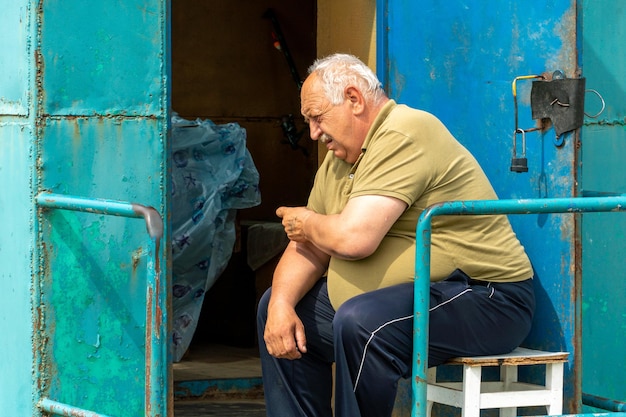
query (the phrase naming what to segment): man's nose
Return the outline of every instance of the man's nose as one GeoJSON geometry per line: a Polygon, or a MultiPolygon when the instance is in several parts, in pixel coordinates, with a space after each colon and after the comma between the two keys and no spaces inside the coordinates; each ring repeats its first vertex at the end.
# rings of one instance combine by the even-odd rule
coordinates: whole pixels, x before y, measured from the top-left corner
{"type": "Polygon", "coordinates": [[[322,134],[323,133],[319,125],[319,124],[314,121],[309,121],[309,126],[310,136],[312,140],[318,140],[322,134]]]}

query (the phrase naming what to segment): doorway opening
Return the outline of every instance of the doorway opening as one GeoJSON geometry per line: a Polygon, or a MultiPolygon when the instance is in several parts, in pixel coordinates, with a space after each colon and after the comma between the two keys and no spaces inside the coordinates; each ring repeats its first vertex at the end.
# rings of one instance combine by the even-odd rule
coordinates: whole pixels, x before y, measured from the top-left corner
{"type": "MultiPolygon", "coordinates": [[[[257,206],[238,210],[235,219],[236,238],[226,267],[203,295],[202,309],[188,347],[183,355],[175,361],[173,369],[175,399],[189,395],[189,385],[199,381],[260,378],[255,321],[256,304],[260,296],[270,285],[272,272],[285,243],[284,234],[274,210],[281,205],[305,205],[317,167],[317,146],[309,137],[300,110],[298,77],[305,77],[307,68],[316,56],[317,0],[290,1],[286,0],[252,2],[239,0],[200,2],[189,0],[171,1],[172,69],[172,111],[185,120],[208,120],[218,125],[236,123],[246,131],[246,146],[258,172],[261,201],[257,206]]],[[[171,317],[176,321],[177,312],[175,307],[171,317]]]]}

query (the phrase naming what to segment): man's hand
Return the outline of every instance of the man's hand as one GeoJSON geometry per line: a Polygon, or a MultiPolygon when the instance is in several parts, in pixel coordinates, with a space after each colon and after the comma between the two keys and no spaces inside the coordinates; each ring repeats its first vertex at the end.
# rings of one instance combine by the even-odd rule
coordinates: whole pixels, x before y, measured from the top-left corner
{"type": "Polygon", "coordinates": [[[277,358],[293,359],[297,359],[301,358],[303,353],[306,353],[306,339],[303,325],[296,313],[294,308],[285,303],[275,303],[269,305],[268,312],[268,316],[264,334],[264,338],[269,354],[277,358]]]}
{"type": "Polygon", "coordinates": [[[305,242],[307,239],[304,228],[305,227],[305,223],[308,218],[313,212],[304,207],[280,207],[275,211],[278,217],[282,218],[282,224],[289,239],[298,242],[305,242]]]}
{"type": "Polygon", "coordinates": [[[363,195],[350,198],[341,213],[333,214],[320,214],[303,207],[279,207],[276,211],[277,216],[282,217],[282,224],[290,241],[297,243],[310,243],[329,256],[346,260],[353,260],[362,259],[373,254],[393,225],[408,207],[407,203],[394,197],[375,195],[363,195]]]}

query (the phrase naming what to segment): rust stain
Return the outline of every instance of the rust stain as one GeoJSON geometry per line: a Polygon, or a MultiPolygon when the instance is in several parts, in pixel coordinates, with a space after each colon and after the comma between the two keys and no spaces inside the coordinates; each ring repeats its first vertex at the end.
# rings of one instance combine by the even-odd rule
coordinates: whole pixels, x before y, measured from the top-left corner
{"type": "MultiPolygon", "coordinates": [[[[161,300],[161,293],[160,289],[161,287],[160,283],[161,283],[160,275],[156,274],[155,284],[156,288],[156,295],[155,297],[157,301],[156,303],[156,321],[155,325],[156,325],[158,330],[156,334],[158,338],[161,338],[162,320],[162,312],[160,300],[161,300]]],[[[158,260],[158,255],[156,257],[158,260]]]]}
{"type": "Polygon", "coordinates": [[[160,258],[159,253],[160,255],[160,239],[157,239],[155,243],[155,272],[159,277],[161,273],[160,258]]]}
{"type": "Polygon", "coordinates": [[[575,78],[580,77],[582,71],[577,64],[577,35],[578,31],[577,20],[577,11],[575,5],[571,5],[565,12],[557,22],[554,27],[554,33],[562,40],[562,47],[555,59],[553,66],[560,65],[562,70],[570,77],[575,78]]]}
{"type": "MultiPolygon", "coordinates": [[[[33,320],[33,331],[32,352],[35,359],[36,383],[38,393],[43,393],[46,388],[50,372],[50,366],[46,360],[46,348],[48,345],[48,338],[45,331],[46,325],[46,306],[42,300],[43,284],[46,277],[50,276],[49,271],[46,269],[49,264],[48,259],[48,249],[46,243],[41,240],[41,236],[39,236],[40,254],[40,258],[37,263],[37,267],[32,278],[33,286],[31,295],[34,301],[35,305],[32,316],[33,320]]],[[[41,214],[39,214],[39,223],[42,224],[41,214]]],[[[54,322],[48,325],[54,326],[54,322]]]]}
{"type": "Polygon", "coordinates": [[[414,375],[413,378],[417,385],[418,384],[427,384],[427,378],[422,378],[418,375],[414,375]]]}
{"type": "Polygon", "coordinates": [[[146,413],[148,416],[151,412],[151,394],[152,388],[150,382],[151,381],[152,369],[151,362],[148,358],[152,358],[152,345],[151,340],[152,330],[152,299],[153,295],[152,288],[148,287],[147,294],[146,326],[145,340],[146,352],[145,351],[146,362],[145,385],[146,383],[145,392],[145,401],[146,413]]]}
{"type": "Polygon", "coordinates": [[[139,248],[132,252],[131,257],[132,266],[132,270],[133,276],[136,274],[142,252],[142,248],[139,248]]]}
{"type": "Polygon", "coordinates": [[[82,118],[75,116],[66,116],[65,119],[73,123],[73,141],[76,142],[81,138],[81,132],[80,123],[82,119],[82,118]]]}

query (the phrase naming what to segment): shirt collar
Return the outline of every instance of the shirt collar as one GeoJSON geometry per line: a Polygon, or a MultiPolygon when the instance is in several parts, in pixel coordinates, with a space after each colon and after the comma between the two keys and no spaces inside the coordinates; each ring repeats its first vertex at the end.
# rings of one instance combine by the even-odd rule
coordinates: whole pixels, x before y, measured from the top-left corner
{"type": "Polygon", "coordinates": [[[397,105],[394,99],[389,99],[387,103],[385,103],[381,109],[373,122],[363,143],[362,148],[362,153],[364,153],[368,147],[372,139],[375,135],[377,131],[391,112],[397,105]]]}

